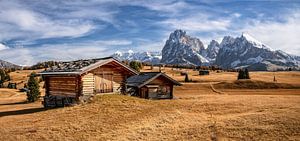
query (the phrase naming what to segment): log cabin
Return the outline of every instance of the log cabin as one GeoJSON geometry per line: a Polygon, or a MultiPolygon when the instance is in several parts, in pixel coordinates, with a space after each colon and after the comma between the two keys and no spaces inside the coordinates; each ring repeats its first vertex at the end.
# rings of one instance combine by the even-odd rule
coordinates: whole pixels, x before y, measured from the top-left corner
{"type": "Polygon", "coordinates": [[[172,99],[173,97],[173,86],[176,85],[181,85],[180,83],[165,74],[166,73],[160,72],[145,72],[143,73],[138,74],[140,75],[135,75],[130,77],[126,80],[127,92],[131,94],[132,95],[148,99],[172,99]]]}
{"type": "Polygon", "coordinates": [[[126,90],[125,86],[125,82],[128,77],[138,74],[138,72],[115,59],[111,57],[105,58],[84,60],[80,60],[67,62],[59,62],[55,65],[51,67],[40,73],[45,81],[45,94],[43,103],[45,107],[54,107],[68,105],[68,103],[74,103],[74,101],[85,100],[96,94],[107,93],[122,93],[126,90]]]}

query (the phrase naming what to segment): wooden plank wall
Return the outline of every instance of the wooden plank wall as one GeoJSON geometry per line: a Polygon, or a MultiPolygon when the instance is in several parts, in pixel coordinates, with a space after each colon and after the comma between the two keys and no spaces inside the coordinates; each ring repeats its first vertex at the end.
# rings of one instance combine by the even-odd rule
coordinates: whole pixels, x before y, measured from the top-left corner
{"type": "Polygon", "coordinates": [[[76,85],[76,79],[78,79],[74,76],[62,76],[64,77],[56,76],[48,76],[50,77],[46,77],[47,84],[46,87],[46,92],[50,95],[58,95],[63,96],[76,97],[78,92],[78,89],[76,85]]]}
{"type": "Polygon", "coordinates": [[[93,95],[94,93],[94,75],[93,73],[89,73],[85,75],[82,77],[82,86],[83,86],[82,90],[82,94],[85,95],[93,95]]]}
{"type": "Polygon", "coordinates": [[[125,71],[119,70],[121,69],[116,69],[116,68],[109,65],[104,65],[91,71],[91,73],[94,73],[92,74],[99,76],[97,77],[102,77],[104,72],[104,74],[112,74],[112,78],[113,82],[112,81],[113,88],[113,92],[118,92],[116,93],[120,92],[121,89],[120,88],[121,84],[125,81],[126,75],[128,75],[130,74],[126,74],[125,71]]]}

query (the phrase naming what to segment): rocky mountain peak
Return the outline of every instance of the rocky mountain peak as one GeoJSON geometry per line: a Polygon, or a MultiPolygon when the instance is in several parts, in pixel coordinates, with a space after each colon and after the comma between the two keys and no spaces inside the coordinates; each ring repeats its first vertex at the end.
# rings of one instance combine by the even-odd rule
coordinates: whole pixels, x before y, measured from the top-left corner
{"type": "Polygon", "coordinates": [[[242,33],[241,37],[240,38],[242,41],[247,42],[251,44],[255,47],[259,48],[270,49],[270,48],[266,46],[266,45],[259,41],[254,37],[247,33],[242,33]]]}
{"type": "Polygon", "coordinates": [[[208,46],[206,50],[207,53],[206,56],[208,58],[212,61],[214,61],[219,51],[220,47],[220,45],[217,41],[213,40],[212,40],[208,46]]]}
{"type": "Polygon", "coordinates": [[[230,36],[224,36],[224,38],[223,38],[221,43],[220,46],[224,47],[222,46],[226,46],[233,43],[235,40],[236,39],[230,36]]]}
{"type": "Polygon", "coordinates": [[[167,40],[165,45],[162,51],[162,58],[161,62],[163,63],[170,64],[184,64],[199,65],[205,62],[209,61],[202,55],[206,54],[204,46],[200,39],[192,37],[187,35],[185,31],[179,29],[170,34],[169,39],[167,40]]]}

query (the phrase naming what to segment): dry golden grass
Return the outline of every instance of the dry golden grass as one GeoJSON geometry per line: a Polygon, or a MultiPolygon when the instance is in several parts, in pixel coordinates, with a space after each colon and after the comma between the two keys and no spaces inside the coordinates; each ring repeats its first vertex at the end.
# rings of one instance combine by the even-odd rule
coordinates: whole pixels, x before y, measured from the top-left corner
{"type": "MultiPolygon", "coordinates": [[[[45,110],[39,101],[34,103],[25,104],[26,95],[15,90],[9,89],[0,89],[0,140],[93,140],[215,140],[300,140],[300,89],[238,89],[218,88],[213,85],[220,82],[233,83],[236,78],[235,73],[226,72],[218,73],[212,73],[208,76],[197,76],[197,72],[189,70],[190,76],[202,83],[183,83],[183,86],[175,87],[174,90],[175,98],[172,100],[149,100],[120,95],[109,95],[97,96],[93,103],[71,107],[45,110]]],[[[281,83],[286,83],[292,85],[299,85],[299,72],[276,72],[281,83]]],[[[272,78],[272,72],[256,72],[250,74],[254,81],[272,78]]],[[[173,77],[178,80],[183,80],[183,76],[179,73],[170,69],[166,69],[168,75],[173,77]]]]}
{"type": "MultiPolygon", "coordinates": [[[[300,108],[299,104],[300,100],[299,96],[279,96],[257,95],[253,96],[243,95],[200,95],[196,97],[179,97],[175,100],[159,100],[155,101],[126,96],[116,95],[104,95],[96,98],[95,102],[89,104],[71,107],[57,109],[45,110],[38,106],[12,112],[0,112],[0,140],[210,140],[213,138],[235,140],[296,140],[300,138],[300,108]]],[[[36,104],[27,105],[22,104],[29,107],[36,104]]]]}
{"type": "Polygon", "coordinates": [[[17,83],[17,87],[18,89],[23,88],[25,83],[27,83],[28,79],[29,79],[29,75],[33,72],[36,72],[37,73],[43,70],[44,69],[39,69],[41,70],[19,70],[12,72],[9,73],[11,79],[10,82],[15,83],[17,83]]]}
{"type": "MultiPolygon", "coordinates": [[[[173,69],[166,67],[162,69],[162,72],[164,72],[173,78],[178,81],[184,81],[185,76],[181,76],[179,72],[186,72],[189,74],[189,78],[193,80],[193,81],[202,82],[231,82],[236,80],[237,78],[238,73],[236,72],[222,72],[218,73],[215,71],[210,71],[210,75],[204,75],[202,76],[198,75],[198,71],[195,71],[191,69],[173,69]]],[[[277,83],[281,83],[296,84],[300,85],[300,72],[298,71],[293,71],[287,72],[289,71],[277,72],[261,72],[257,71],[259,72],[250,72],[250,74],[251,80],[258,81],[273,82],[275,76],[277,83]]],[[[151,71],[149,66],[145,66],[143,70],[141,71],[145,72],[158,71],[158,67],[153,67],[155,68],[151,71]]]]}

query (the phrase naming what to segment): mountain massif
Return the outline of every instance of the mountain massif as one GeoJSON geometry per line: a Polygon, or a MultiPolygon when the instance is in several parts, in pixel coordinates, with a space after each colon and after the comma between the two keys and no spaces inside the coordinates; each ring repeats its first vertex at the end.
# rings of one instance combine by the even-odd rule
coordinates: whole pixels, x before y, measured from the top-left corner
{"type": "Polygon", "coordinates": [[[0,60],[0,69],[4,69],[3,68],[7,69],[11,69],[12,68],[17,69],[21,68],[21,67],[12,63],[6,61],[0,60]]]}
{"type": "Polygon", "coordinates": [[[130,50],[126,52],[122,52],[118,51],[116,52],[111,56],[119,60],[126,60],[130,61],[137,60],[143,62],[147,62],[151,63],[156,64],[160,63],[161,57],[161,53],[159,52],[135,52],[131,50],[130,50]]]}
{"type": "Polygon", "coordinates": [[[155,63],[189,65],[217,65],[223,68],[229,69],[230,68],[248,68],[251,70],[277,70],[291,68],[300,69],[300,57],[298,56],[291,55],[280,50],[273,50],[269,47],[248,34],[244,33],[239,37],[234,38],[230,36],[225,36],[220,43],[214,40],[213,39],[205,49],[204,45],[200,39],[193,37],[189,36],[185,31],[181,30],[176,30],[172,33],[171,33],[162,50],[161,54],[157,52],[153,53],[152,52],[134,53],[130,51],[126,53],[116,52],[113,56],[121,60],[137,60],[145,62],[150,62],[155,63]]]}

